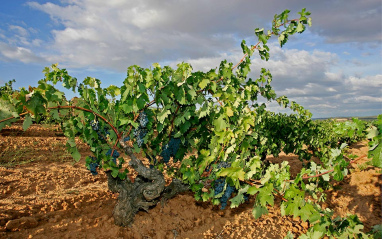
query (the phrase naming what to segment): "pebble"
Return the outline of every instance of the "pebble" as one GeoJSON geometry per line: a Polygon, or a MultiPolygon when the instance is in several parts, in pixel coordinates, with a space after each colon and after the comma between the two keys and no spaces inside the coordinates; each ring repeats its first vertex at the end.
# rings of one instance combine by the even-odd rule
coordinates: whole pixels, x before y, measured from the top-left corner
{"type": "Polygon", "coordinates": [[[22,218],[11,220],[7,222],[5,226],[8,231],[16,231],[21,229],[34,228],[38,226],[38,224],[37,220],[33,217],[22,217],[22,218]]]}

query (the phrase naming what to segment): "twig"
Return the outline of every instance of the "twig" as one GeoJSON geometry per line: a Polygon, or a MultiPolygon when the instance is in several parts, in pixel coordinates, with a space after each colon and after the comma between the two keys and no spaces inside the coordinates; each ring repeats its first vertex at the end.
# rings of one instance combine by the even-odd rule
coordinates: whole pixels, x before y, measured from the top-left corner
{"type": "Polygon", "coordinates": [[[173,128],[175,117],[176,119],[176,115],[180,107],[180,104],[178,104],[177,108],[174,114],[174,116],[171,122],[170,131],[168,136],[169,140],[170,140],[173,128]]]}
{"type": "MultiPolygon", "coordinates": [[[[332,169],[327,171],[326,171],[322,173],[310,176],[306,176],[302,177],[302,179],[306,179],[319,177],[326,174],[330,173],[334,171],[334,169],[332,169]]],[[[351,161],[349,162],[352,163],[353,163],[358,160],[362,158],[366,157],[366,155],[363,155],[359,157],[358,158],[351,161]]],[[[288,180],[288,182],[290,182],[294,181],[294,179],[292,180],[288,180]]]]}

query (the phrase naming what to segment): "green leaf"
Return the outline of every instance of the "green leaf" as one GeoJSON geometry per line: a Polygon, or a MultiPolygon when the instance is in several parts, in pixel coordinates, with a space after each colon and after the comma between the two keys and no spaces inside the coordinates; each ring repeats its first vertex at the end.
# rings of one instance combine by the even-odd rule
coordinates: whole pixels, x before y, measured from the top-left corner
{"type": "Polygon", "coordinates": [[[195,98],[197,95],[194,89],[192,88],[188,90],[187,93],[187,94],[191,96],[191,99],[195,99],[195,98]]]}
{"type": "Polygon", "coordinates": [[[300,22],[299,22],[297,27],[296,30],[298,33],[302,33],[305,29],[305,26],[300,22]]]}
{"type": "Polygon", "coordinates": [[[220,116],[218,119],[214,120],[214,126],[216,131],[219,132],[225,130],[228,126],[228,125],[225,121],[223,116],[220,116]]]}
{"type": "Polygon", "coordinates": [[[262,215],[267,214],[268,214],[268,212],[267,208],[260,205],[257,205],[253,208],[252,213],[255,219],[257,219],[261,217],[262,215]]]}
{"type": "Polygon", "coordinates": [[[58,110],[51,110],[51,112],[50,112],[53,118],[53,119],[58,120],[60,120],[60,118],[58,110]]]}
{"type": "Polygon", "coordinates": [[[113,97],[117,96],[121,94],[120,88],[116,86],[112,85],[110,85],[107,89],[108,94],[113,97]]]}
{"type": "Polygon", "coordinates": [[[32,123],[32,119],[30,115],[28,114],[27,114],[23,123],[23,130],[26,131],[33,122],[32,123]]]}
{"type": "MultiPolygon", "coordinates": [[[[260,157],[257,156],[253,157],[249,162],[248,160],[247,166],[249,167],[250,171],[247,172],[248,179],[252,178],[252,176],[256,174],[259,168],[260,170],[261,166],[261,162],[260,157]]],[[[242,146],[244,142],[245,143],[244,141],[242,144],[242,146]]]]}
{"type": "Polygon", "coordinates": [[[140,96],[137,100],[137,107],[140,109],[144,108],[146,104],[147,100],[147,96],[146,98],[145,95],[140,96]]]}
{"type": "Polygon", "coordinates": [[[321,237],[325,234],[323,232],[317,231],[311,231],[307,232],[307,233],[300,236],[299,239],[318,239],[323,238],[321,237]]]}
{"type": "Polygon", "coordinates": [[[79,161],[81,157],[81,155],[76,147],[74,147],[71,153],[71,154],[73,158],[76,162],[80,162],[79,161]]]}
{"type": "Polygon", "coordinates": [[[259,34],[259,39],[264,45],[265,43],[266,45],[267,41],[266,35],[262,34],[260,36],[259,34]]]}
{"type": "Polygon", "coordinates": [[[309,203],[306,203],[302,208],[301,206],[301,210],[299,214],[300,214],[301,220],[305,221],[309,220],[310,222],[314,222],[313,218],[317,219],[316,220],[320,218],[320,215],[318,211],[314,209],[313,205],[309,203]]]}
{"type": "Polygon", "coordinates": [[[231,204],[230,208],[235,208],[239,206],[241,204],[245,202],[244,195],[244,193],[246,193],[249,187],[249,185],[247,185],[243,188],[239,189],[239,190],[236,196],[231,199],[230,198],[231,204]]]}
{"type": "Polygon", "coordinates": [[[329,174],[325,174],[323,175],[322,176],[323,180],[328,182],[330,179],[330,178],[329,174]]]}
{"type": "Polygon", "coordinates": [[[381,139],[380,141],[377,147],[376,147],[371,151],[369,151],[368,156],[370,158],[372,158],[372,162],[373,166],[377,167],[382,168],[382,144],[381,139]]]}
{"type": "Polygon", "coordinates": [[[273,188],[273,184],[269,183],[267,184],[258,191],[260,191],[257,197],[257,200],[261,203],[259,204],[265,207],[268,204],[273,206],[274,204],[273,188]]]}
{"type": "Polygon", "coordinates": [[[374,238],[382,238],[382,224],[378,224],[378,225],[373,226],[373,232],[374,238]]]}
{"type": "Polygon", "coordinates": [[[176,92],[176,98],[181,105],[187,104],[186,103],[185,92],[183,88],[181,88],[177,91],[176,92]]]}
{"type": "Polygon", "coordinates": [[[229,107],[226,108],[227,113],[226,113],[228,117],[230,117],[234,115],[232,109],[229,107]]]}
{"type": "Polygon", "coordinates": [[[231,168],[223,168],[218,175],[220,177],[224,177],[228,176],[232,178],[231,179],[235,180],[240,179],[238,180],[244,181],[245,172],[244,172],[243,168],[233,167],[229,167],[231,168]]]}
{"type": "Polygon", "coordinates": [[[121,118],[120,121],[120,126],[128,124],[131,124],[129,123],[133,124],[133,121],[129,118],[121,118]]]}
{"type": "Polygon", "coordinates": [[[375,137],[379,134],[379,132],[377,128],[378,127],[372,126],[370,128],[366,130],[368,133],[366,137],[369,139],[373,139],[375,137]]]}
{"type": "Polygon", "coordinates": [[[40,116],[41,118],[40,114],[44,114],[46,111],[44,106],[47,102],[39,91],[35,91],[28,101],[26,102],[26,106],[28,110],[32,112],[35,117],[35,118],[38,123],[40,116]]]}
{"type": "Polygon", "coordinates": [[[334,173],[333,178],[338,181],[342,181],[344,177],[344,175],[341,169],[341,166],[340,165],[336,165],[334,168],[334,173]]]}
{"type": "Polygon", "coordinates": [[[125,113],[127,114],[133,111],[133,101],[127,101],[127,103],[120,105],[120,106],[125,113]]]}
{"type": "Polygon", "coordinates": [[[210,110],[211,110],[207,102],[206,102],[201,108],[198,113],[199,113],[199,119],[204,117],[210,114],[210,110]]]}
{"type": "Polygon", "coordinates": [[[7,125],[12,125],[10,124],[18,120],[19,116],[16,111],[15,107],[9,102],[5,101],[0,98],[0,118],[1,120],[9,118],[10,119],[0,123],[0,130],[7,125]],[[12,118],[13,117],[15,118],[12,118]]]}
{"type": "Polygon", "coordinates": [[[118,168],[112,168],[112,170],[111,175],[115,178],[118,176],[119,172],[118,168]]]}
{"type": "Polygon", "coordinates": [[[204,79],[199,83],[199,87],[202,89],[203,89],[207,86],[210,81],[209,79],[204,79]]]}
{"type": "Polygon", "coordinates": [[[75,142],[74,138],[70,138],[67,140],[67,144],[71,145],[69,146],[71,147],[75,147],[76,146],[76,142],[75,142]]]}
{"type": "Polygon", "coordinates": [[[258,186],[253,186],[249,188],[247,192],[248,194],[253,195],[257,193],[258,191],[259,193],[259,188],[256,187],[258,186]]]}
{"type": "Polygon", "coordinates": [[[159,114],[158,112],[157,120],[158,118],[159,122],[163,124],[168,115],[172,114],[171,113],[171,111],[169,110],[162,110],[159,114]]]}
{"type": "MultiPolygon", "coordinates": [[[[294,239],[294,234],[289,231],[288,231],[287,235],[282,239],[294,239]]],[[[301,237],[299,238],[301,239],[301,237]]]]}

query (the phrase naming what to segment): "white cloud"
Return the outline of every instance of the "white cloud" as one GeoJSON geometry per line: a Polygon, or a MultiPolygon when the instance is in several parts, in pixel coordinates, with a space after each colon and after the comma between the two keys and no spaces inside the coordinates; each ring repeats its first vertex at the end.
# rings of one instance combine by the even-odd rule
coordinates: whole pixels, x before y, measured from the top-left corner
{"type": "Polygon", "coordinates": [[[313,108],[317,110],[318,109],[334,109],[338,107],[332,104],[313,104],[308,106],[311,108],[313,108]]]}
{"type": "MultiPolygon", "coordinates": [[[[380,97],[375,97],[369,96],[363,95],[365,96],[357,96],[343,100],[345,101],[342,102],[346,103],[350,103],[367,102],[378,103],[382,103],[382,96],[380,97]]],[[[382,108],[381,109],[382,111],[382,108]]]]}
{"type": "Polygon", "coordinates": [[[41,57],[37,56],[29,49],[22,47],[16,47],[10,46],[4,43],[0,42],[0,60],[8,61],[15,60],[22,61],[20,62],[27,63],[31,63],[42,62],[43,60],[41,57]]]}
{"type": "Polygon", "coordinates": [[[382,91],[382,73],[381,75],[367,76],[360,78],[362,77],[350,76],[348,79],[347,78],[345,83],[349,86],[348,87],[354,90],[362,90],[367,89],[365,90],[374,89],[380,89],[378,90],[382,91]]]}
{"type": "Polygon", "coordinates": [[[133,17],[131,22],[135,25],[141,29],[144,29],[152,27],[156,25],[158,21],[162,20],[161,19],[161,17],[157,10],[152,9],[148,9],[134,8],[131,11],[133,17]]]}
{"type": "MultiPolygon", "coordinates": [[[[223,59],[236,63],[243,56],[239,46],[242,38],[250,44],[256,44],[253,34],[254,27],[268,27],[273,15],[287,8],[295,12],[300,11],[302,5],[312,12],[313,27],[301,36],[294,36],[284,48],[280,48],[277,43],[269,43],[271,59],[267,62],[261,61],[255,52],[251,77],[257,78],[261,67],[269,68],[273,76],[273,85],[278,95],[286,95],[310,109],[315,113],[326,114],[349,112],[357,107],[367,110],[380,106],[382,80],[378,62],[364,62],[370,55],[358,56],[347,46],[343,48],[342,42],[356,42],[357,47],[365,47],[364,42],[368,42],[380,49],[380,32],[374,29],[380,29],[380,0],[370,0],[362,3],[352,0],[331,1],[327,0],[320,1],[237,1],[223,0],[219,1],[189,0],[178,1],[174,0],[164,2],[151,0],[140,1],[102,0],[61,0],[42,3],[34,2],[27,3],[31,8],[48,14],[53,22],[49,39],[36,38],[40,31],[22,24],[8,24],[7,28],[12,35],[0,29],[0,60],[6,61],[37,62],[59,62],[61,66],[79,71],[93,69],[105,71],[123,72],[129,65],[136,64],[147,68],[154,62],[175,67],[178,62],[189,62],[195,70],[207,71],[212,68],[216,68],[223,59]],[[346,61],[340,59],[351,54],[354,58],[346,61]],[[293,45],[294,40],[309,38],[306,42],[302,40],[297,44],[293,45]],[[349,21],[354,18],[360,21],[349,21]],[[333,44],[322,43],[326,41],[333,44]]],[[[381,57],[381,51],[376,51],[381,57]]],[[[371,51],[366,49],[361,52],[371,51]]]]}
{"type": "Polygon", "coordinates": [[[29,35],[28,31],[24,28],[20,26],[12,25],[10,25],[9,28],[10,30],[15,31],[18,35],[23,36],[25,37],[29,35]]]}
{"type": "MultiPolygon", "coordinates": [[[[373,114],[371,112],[381,112],[382,108],[382,74],[370,75],[357,74],[359,75],[346,74],[341,71],[335,72],[332,70],[344,68],[344,64],[352,64],[348,62],[340,62],[337,55],[329,52],[319,51],[308,52],[304,51],[275,48],[272,45],[271,58],[265,67],[271,70],[273,77],[273,85],[278,95],[285,95],[312,111],[314,115],[327,116],[341,116],[363,114],[373,114]]],[[[255,66],[257,66],[261,63],[257,60],[255,66]]]]}
{"type": "MultiPolygon", "coordinates": [[[[317,92],[319,86],[323,84],[334,84],[338,84],[338,80],[339,76],[331,72],[331,66],[338,64],[338,56],[334,53],[315,50],[312,53],[304,50],[290,49],[282,49],[274,44],[271,46],[270,59],[268,62],[263,62],[259,60],[255,60],[255,65],[261,65],[270,70],[273,76],[275,85],[275,89],[281,92],[281,94],[287,93],[286,89],[303,89],[304,93],[313,92],[317,92]]],[[[325,86],[321,91],[327,91],[325,86]]]]}
{"type": "MultiPolygon", "coordinates": [[[[189,17],[178,15],[186,12],[178,1],[170,5],[144,2],[120,1],[67,1],[68,5],[61,6],[51,3],[40,4],[36,2],[29,3],[30,6],[50,14],[51,18],[63,25],[65,29],[52,31],[54,39],[53,47],[58,54],[49,58],[55,61],[63,62],[72,67],[89,67],[95,65],[122,71],[129,65],[136,64],[146,66],[159,61],[168,61],[214,57],[219,50],[231,47],[235,40],[232,34],[221,34],[219,28],[209,34],[195,33],[195,29],[190,31],[191,26],[187,26],[189,17]],[[170,25],[183,23],[184,25],[174,26],[170,25]],[[109,59],[123,60],[118,62],[109,59]]],[[[188,5],[198,6],[192,3],[188,1],[188,5]]],[[[199,26],[203,32],[203,25],[199,26]]],[[[200,22],[197,18],[191,18],[200,22]]]]}

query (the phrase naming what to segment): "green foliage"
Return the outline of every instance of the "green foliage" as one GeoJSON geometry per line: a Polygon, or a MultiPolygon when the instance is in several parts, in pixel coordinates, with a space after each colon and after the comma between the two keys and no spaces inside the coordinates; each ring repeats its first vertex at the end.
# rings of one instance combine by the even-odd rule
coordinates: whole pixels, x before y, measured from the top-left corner
{"type": "Polygon", "coordinates": [[[0,86],[0,98],[1,98],[5,100],[10,100],[12,95],[17,92],[17,91],[13,89],[13,86],[12,86],[15,81],[14,79],[7,82],[6,82],[4,86],[0,86]]]}
{"type": "Polygon", "coordinates": [[[373,238],[377,239],[378,238],[382,238],[382,224],[377,225],[373,226],[372,233],[371,231],[372,237],[373,238]]]}
{"type": "Polygon", "coordinates": [[[7,125],[11,125],[12,123],[17,121],[19,117],[19,115],[16,111],[15,107],[9,102],[5,100],[0,98],[0,119],[6,119],[8,120],[0,121],[0,129],[4,128],[7,125]]]}
{"type": "Polygon", "coordinates": [[[382,168],[382,114],[380,115],[379,115],[377,120],[367,129],[367,137],[370,141],[369,142],[369,149],[368,158],[372,158],[372,162],[374,166],[381,168],[382,168]]]}
{"type": "Polygon", "coordinates": [[[0,119],[8,119],[4,121],[0,121],[0,130],[7,125],[11,125],[11,123],[15,122],[19,118],[19,114],[17,113],[15,108],[14,105],[16,101],[14,98],[18,91],[13,89],[13,84],[16,80],[12,80],[8,82],[3,86],[0,86],[0,119]]]}
{"type": "MultiPolygon", "coordinates": [[[[180,168],[176,171],[168,165],[167,170],[174,172],[173,176],[188,184],[198,200],[217,202],[220,195],[214,195],[214,188],[204,188],[209,182],[224,177],[226,183],[236,188],[237,192],[231,200],[231,208],[237,207],[244,202],[244,194],[256,196],[253,212],[255,219],[268,213],[267,206],[274,206],[276,195],[282,197],[281,210],[283,215],[291,215],[314,224],[307,234],[311,238],[317,238],[323,235],[341,235],[360,234],[361,224],[355,217],[332,220],[331,215],[320,209],[314,202],[305,200],[308,193],[314,198],[323,198],[321,184],[331,179],[342,180],[347,173],[347,163],[342,155],[346,144],[365,137],[364,122],[354,119],[350,123],[315,122],[311,120],[311,113],[285,96],[277,97],[271,85],[273,77],[269,70],[262,68],[257,79],[249,78],[252,54],[257,50],[261,59],[266,60],[270,57],[268,43],[275,34],[283,47],[291,35],[304,32],[306,25],[311,25],[310,14],[303,8],[298,19],[288,20],[289,10],[274,16],[271,30],[255,29],[258,43],[249,47],[244,40],[240,45],[245,55],[238,65],[223,60],[217,68],[204,72],[194,72],[189,63],[179,63],[176,69],[166,66],[162,67],[157,63],[146,69],[136,65],[128,67],[127,75],[121,87],[113,85],[103,88],[100,80],[89,77],[80,82],[55,64],[44,69],[45,77],[37,87],[5,93],[1,102],[0,130],[11,120],[25,114],[24,129],[29,127],[33,119],[37,122],[45,117],[52,117],[62,124],[64,135],[68,138],[67,149],[77,162],[81,157],[74,140],[78,138],[89,145],[94,158],[87,157],[85,165],[89,168],[94,159],[101,169],[112,172],[113,177],[126,178],[128,171],[123,165],[124,159],[118,156],[112,157],[110,153],[121,148],[120,141],[128,141],[134,151],[149,159],[152,166],[164,171],[162,152],[172,137],[180,140],[180,147],[172,158],[173,162],[180,161],[180,168]],[[297,154],[305,166],[295,179],[291,179],[288,163],[270,164],[265,159],[266,155],[278,155],[281,151],[297,154]],[[265,104],[257,103],[260,97],[269,101],[276,101],[279,105],[292,110],[293,114],[277,114],[267,111],[265,104]],[[79,97],[68,100],[54,85],[61,81],[65,88],[78,92],[79,97]],[[148,122],[144,127],[145,133],[141,138],[135,134],[143,129],[138,119],[141,112],[147,114],[148,122]],[[320,156],[321,165],[309,162],[312,155],[320,156]],[[218,168],[218,162],[229,162],[231,166],[226,168],[218,168]]],[[[373,138],[373,150],[380,154],[381,127],[377,133],[372,127],[368,135],[373,138]]]]}

